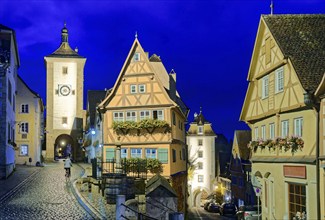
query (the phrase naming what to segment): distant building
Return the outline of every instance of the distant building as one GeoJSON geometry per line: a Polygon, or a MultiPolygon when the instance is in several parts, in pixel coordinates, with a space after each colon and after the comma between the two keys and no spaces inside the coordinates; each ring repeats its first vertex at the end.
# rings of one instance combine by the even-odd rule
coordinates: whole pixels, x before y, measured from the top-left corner
{"type": "Polygon", "coordinates": [[[45,61],[47,78],[46,79],[47,86],[46,89],[47,92],[46,97],[46,158],[52,160],[55,158],[63,158],[71,154],[74,160],[80,160],[82,157],[82,151],[79,143],[83,136],[83,119],[85,116],[85,112],[83,108],[84,68],[86,58],[79,55],[77,49],[72,50],[68,42],[68,31],[65,25],[61,32],[61,45],[56,51],[51,54],[44,57],[45,61]]]}
{"type": "Polygon", "coordinates": [[[103,161],[114,159],[118,161],[122,158],[155,158],[161,161],[163,165],[163,173],[160,174],[168,179],[177,194],[178,200],[178,211],[185,212],[186,208],[187,188],[185,129],[184,123],[186,122],[189,110],[180,97],[176,88],[176,74],[173,70],[168,74],[159,56],[154,54],[149,58],[147,54],[143,49],[136,37],[126,60],[111,92],[99,105],[99,110],[103,115],[103,161]]]}
{"type": "Polygon", "coordinates": [[[87,108],[85,134],[84,139],[83,146],[85,150],[87,162],[90,163],[91,159],[98,158],[102,158],[102,121],[101,114],[97,111],[97,107],[99,103],[103,101],[106,95],[110,91],[104,90],[89,90],[87,97],[87,108]]]}
{"type": "Polygon", "coordinates": [[[251,153],[251,149],[248,148],[248,144],[251,139],[251,130],[236,130],[234,136],[233,146],[232,153],[232,158],[230,163],[231,185],[231,190],[233,198],[235,203],[238,207],[242,205],[254,205],[256,202],[256,197],[251,181],[251,164],[250,159],[251,153]]]}
{"type": "Polygon", "coordinates": [[[16,142],[17,146],[16,157],[16,164],[30,164],[34,165],[38,162],[41,163],[42,144],[44,139],[44,109],[43,102],[41,98],[37,93],[30,89],[20,76],[18,75],[17,85],[16,108],[16,124],[18,125],[16,131],[16,142]]]}
{"type": "Polygon", "coordinates": [[[16,125],[15,111],[16,93],[17,71],[20,65],[20,63],[15,33],[13,29],[7,27],[0,24],[0,179],[7,178],[13,171],[15,167],[15,149],[16,145],[15,140],[15,132],[17,124],[16,125]]]}
{"type": "Polygon", "coordinates": [[[216,188],[217,184],[216,177],[216,171],[219,167],[216,158],[215,149],[215,140],[217,136],[213,130],[211,123],[206,120],[201,111],[200,113],[194,115],[194,121],[190,123],[186,138],[187,139],[189,163],[191,164],[189,171],[188,181],[189,187],[189,203],[188,201],[190,207],[198,207],[202,204],[202,200],[207,198],[211,194],[215,193],[216,188]]]}
{"type": "Polygon", "coordinates": [[[319,120],[324,118],[324,112],[319,111],[324,109],[323,99],[324,95],[325,51],[325,15],[262,15],[260,21],[248,75],[249,83],[241,114],[240,119],[248,124],[252,132],[252,140],[249,145],[253,152],[252,159],[252,172],[262,187],[261,201],[263,219],[292,219],[297,215],[303,213],[307,215],[307,219],[323,219],[325,215],[324,210],[324,169],[320,167],[320,160],[324,160],[324,122],[319,120]]]}

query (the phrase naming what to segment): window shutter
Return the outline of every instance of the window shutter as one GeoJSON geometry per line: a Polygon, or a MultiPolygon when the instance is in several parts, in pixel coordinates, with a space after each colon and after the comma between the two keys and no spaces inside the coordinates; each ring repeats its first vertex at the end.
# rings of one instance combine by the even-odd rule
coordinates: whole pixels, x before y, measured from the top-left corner
{"type": "Polygon", "coordinates": [[[107,149],[106,150],[106,161],[109,160],[111,160],[115,158],[115,153],[114,149],[110,148],[109,148],[107,149]]]}
{"type": "Polygon", "coordinates": [[[168,163],[168,149],[158,149],[158,160],[162,163],[168,163]]]}

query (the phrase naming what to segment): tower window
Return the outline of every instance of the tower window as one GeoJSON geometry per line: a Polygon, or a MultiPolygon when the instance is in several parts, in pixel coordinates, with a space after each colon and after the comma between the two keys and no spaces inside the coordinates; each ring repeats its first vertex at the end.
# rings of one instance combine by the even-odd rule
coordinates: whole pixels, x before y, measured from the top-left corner
{"type": "Polygon", "coordinates": [[[62,124],[63,126],[67,126],[68,122],[67,119],[68,121],[67,117],[62,117],[62,124]]]}
{"type": "Polygon", "coordinates": [[[140,52],[139,54],[138,52],[134,54],[134,61],[140,61],[140,52]]]}
{"type": "Polygon", "coordinates": [[[63,68],[62,66],[62,73],[64,74],[68,74],[68,67],[64,66],[63,68]]]}

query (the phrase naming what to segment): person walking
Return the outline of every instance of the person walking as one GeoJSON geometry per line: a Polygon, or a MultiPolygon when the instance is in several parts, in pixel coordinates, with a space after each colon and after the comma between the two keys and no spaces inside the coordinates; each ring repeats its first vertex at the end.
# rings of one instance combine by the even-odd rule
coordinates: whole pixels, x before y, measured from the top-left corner
{"type": "Polygon", "coordinates": [[[66,170],[66,174],[69,175],[66,177],[70,177],[71,175],[71,171],[72,163],[70,157],[70,156],[69,154],[67,158],[64,162],[64,169],[66,170]]]}

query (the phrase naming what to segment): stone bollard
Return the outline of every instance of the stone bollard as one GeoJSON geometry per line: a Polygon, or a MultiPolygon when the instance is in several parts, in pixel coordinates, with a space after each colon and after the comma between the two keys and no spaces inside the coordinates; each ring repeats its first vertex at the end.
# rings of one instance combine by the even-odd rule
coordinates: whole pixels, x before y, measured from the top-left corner
{"type": "Polygon", "coordinates": [[[124,204],[125,202],[125,195],[117,195],[116,198],[116,220],[120,220],[122,215],[124,216],[125,214],[125,206],[121,204],[124,204]]]}

